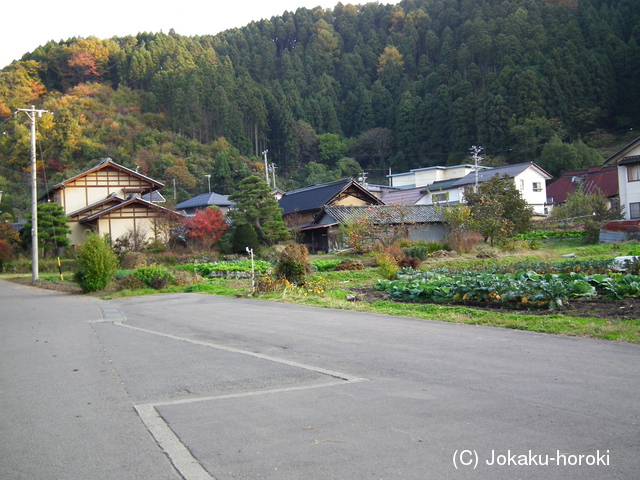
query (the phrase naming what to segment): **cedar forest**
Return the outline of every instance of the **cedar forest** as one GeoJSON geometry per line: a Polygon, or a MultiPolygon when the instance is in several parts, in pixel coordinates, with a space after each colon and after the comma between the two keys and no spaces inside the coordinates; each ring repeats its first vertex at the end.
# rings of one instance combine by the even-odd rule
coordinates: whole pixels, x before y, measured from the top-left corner
{"type": "Polygon", "coordinates": [[[31,104],[55,113],[38,119],[38,176],[41,189],[81,172],[107,157],[166,184],[163,194],[171,201],[180,201],[207,190],[209,179],[212,192],[234,194],[240,181],[251,174],[263,175],[262,151],[276,167],[277,185],[282,191],[366,173],[371,183],[386,183],[385,175],[427,166],[469,163],[469,147],[481,144],[489,166],[534,161],[552,174],[602,163],[606,146],[629,139],[640,120],[640,3],[636,0],[404,0],[395,5],[372,3],[357,5],[339,3],[332,9],[301,9],[212,36],[187,37],[169,33],[145,33],[102,40],[92,37],[47,43],[0,71],[0,189],[18,217],[28,209],[29,119],[12,113],[31,104]]]}

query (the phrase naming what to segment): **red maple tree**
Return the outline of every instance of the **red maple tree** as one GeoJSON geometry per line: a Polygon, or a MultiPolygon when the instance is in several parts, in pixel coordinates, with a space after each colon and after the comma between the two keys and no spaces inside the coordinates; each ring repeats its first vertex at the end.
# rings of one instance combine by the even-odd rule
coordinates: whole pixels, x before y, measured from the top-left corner
{"type": "Polygon", "coordinates": [[[186,219],[184,223],[188,230],[188,237],[199,239],[210,248],[219,240],[223,233],[227,230],[228,226],[224,217],[220,209],[209,208],[197,211],[194,217],[186,219]]]}

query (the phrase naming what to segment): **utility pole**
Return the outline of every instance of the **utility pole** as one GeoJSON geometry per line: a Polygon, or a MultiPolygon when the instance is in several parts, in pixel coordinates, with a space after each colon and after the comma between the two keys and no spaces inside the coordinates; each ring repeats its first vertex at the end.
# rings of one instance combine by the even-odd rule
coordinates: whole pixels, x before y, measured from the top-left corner
{"type": "Polygon", "coordinates": [[[211,190],[210,181],[211,176],[212,175],[208,174],[203,175],[207,178],[208,182],[208,193],[211,193],[211,190]]]}
{"type": "Polygon", "coordinates": [[[484,149],[481,147],[473,145],[470,149],[471,154],[474,161],[475,183],[474,188],[474,193],[477,193],[478,189],[478,171],[479,165],[484,159],[478,155],[484,149]]]}
{"type": "Polygon", "coordinates": [[[276,188],[276,175],[275,177],[276,165],[273,163],[271,163],[270,166],[270,171],[272,172],[273,186],[274,191],[276,188]]]}
{"type": "Polygon", "coordinates": [[[270,183],[269,178],[269,174],[267,160],[267,156],[268,150],[264,150],[262,153],[264,160],[265,176],[267,185],[271,184],[270,183]]]}
{"type": "Polygon", "coordinates": [[[32,281],[37,282],[39,271],[38,260],[38,240],[37,217],[37,198],[36,153],[36,118],[41,118],[43,113],[48,113],[48,110],[38,110],[32,105],[30,109],[19,109],[16,111],[22,111],[30,118],[31,122],[31,193],[32,229],[31,233],[32,243],[32,281]]]}

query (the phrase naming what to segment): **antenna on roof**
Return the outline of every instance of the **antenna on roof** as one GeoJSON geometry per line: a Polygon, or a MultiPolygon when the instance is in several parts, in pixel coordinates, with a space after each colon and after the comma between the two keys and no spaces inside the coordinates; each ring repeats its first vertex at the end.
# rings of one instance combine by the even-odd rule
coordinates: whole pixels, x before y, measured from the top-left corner
{"type": "Polygon", "coordinates": [[[478,192],[478,174],[479,164],[485,159],[478,155],[484,149],[481,147],[473,145],[470,149],[471,154],[474,161],[475,183],[474,188],[474,192],[478,192]]]}

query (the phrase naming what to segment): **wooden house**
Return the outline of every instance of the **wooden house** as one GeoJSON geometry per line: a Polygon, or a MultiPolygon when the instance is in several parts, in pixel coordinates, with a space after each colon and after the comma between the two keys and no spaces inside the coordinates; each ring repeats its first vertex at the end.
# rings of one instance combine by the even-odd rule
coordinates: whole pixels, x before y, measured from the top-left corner
{"type": "Polygon", "coordinates": [[[92,168],[55,185],[40,198],[44,201],[52,201],[60,204],[70,220],[68,224],[71,229],[71,245],[77,245],[83,242],[84,230],[91,230],[101,235],[107,235],[114,241],[130,231],[141,233],[148,239],[153,238],[154,225],[159,218],[177,213],[142,198],[154,198],[153,193],[162,188],[163,184],[148,177],[118,164],[108,158],[92,168]]]}
{"type": "Polygon", "coordinates": [[[282,209],[283,218],[290,229],[297,231],[300,235],[299,241],[307,246],[310,252],[326,251],[335,243],[330,236],[329,226],[316,223],[317,217],[323,214],[325,206],[351,206],[384,205],[383,201],[354,180],[349,178],[323,184],[315,185],[287,192],[279,199],[279,204],[282,209]]]}

